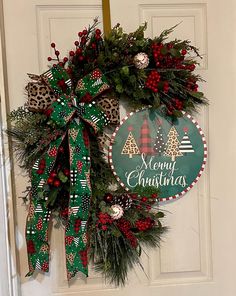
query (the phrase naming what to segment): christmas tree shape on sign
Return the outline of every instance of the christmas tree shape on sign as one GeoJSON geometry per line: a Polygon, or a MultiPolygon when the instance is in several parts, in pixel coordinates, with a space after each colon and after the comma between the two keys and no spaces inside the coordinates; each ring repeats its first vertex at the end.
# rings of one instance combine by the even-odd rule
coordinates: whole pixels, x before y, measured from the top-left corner
{"type": "Polygon", "coordinates": [[[188,129],[189,128],[185,127],[183,129],[185,133],[182,139],[180,144],[179,149],[181,152],[182,153],[194,153],[194,150],[191,142],[187,133],[188,133],[188,129]]]}
{"type": "Polygon", "coordinates": [[[160,156],[164,153],[165,149],[165,145],[163,137],[162,122],[162,120],[160,119],[157,120],[158,128],[157,133],[153,149],[154,149],[154,153],[155,153],[160,156]]]}
{"type": "Polygon", "coordinates": [[[145,154],[148,155],[153,155],[154,153],[152,145],[152,139],[150,134],[150,130],[147,117],[145,114],[144,119],[144,120],[140,130],[140,152],[145,154]]]}
{"type": "Polygon", "coordinates": [[[132,127],[129,127],[128,130],[129,130],[129,134],[122,150],[121,154],[125,154],[129,155],[129,158],[132,158],[134,154],[135,155],[139,155],[140,153],[140,151],[138,147],[134,137],[131,131],[132,131],[132,127]]]}
{"type": "Polygon", "coordinates": [[[175,161],[176,157],[183,156],[182,152],[179,149],[180,143],[178,139],[178,134],[174,126],[172,126],[167,136],[168,136],[168,140],[166,144],[166,149],[164,155],[164,156],[168,156],[172,158],[170,159],[173,161],[175,161]]]}

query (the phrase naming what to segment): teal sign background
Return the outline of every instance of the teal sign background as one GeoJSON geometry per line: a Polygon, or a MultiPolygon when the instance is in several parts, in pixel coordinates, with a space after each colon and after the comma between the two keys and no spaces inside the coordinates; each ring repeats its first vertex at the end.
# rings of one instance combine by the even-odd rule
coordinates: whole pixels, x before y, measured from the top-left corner
{"type": "Polygon", "coordinates": [[[160,188],[160,195],[161,201],[177,198],[187,192],[197,182],[196,178],[200,176],[204,168],[206,160],[206,145],[204,136],[196,122],[189,115],[185,115],[173,122],[168,118],[163,117],[157,110],[145,109],[132,114],[125,119],[113,135],[112,142],[110,149],[110,161],[112,169],[122,186],[132,190],[136,185],[153,186],[160,188]]]}

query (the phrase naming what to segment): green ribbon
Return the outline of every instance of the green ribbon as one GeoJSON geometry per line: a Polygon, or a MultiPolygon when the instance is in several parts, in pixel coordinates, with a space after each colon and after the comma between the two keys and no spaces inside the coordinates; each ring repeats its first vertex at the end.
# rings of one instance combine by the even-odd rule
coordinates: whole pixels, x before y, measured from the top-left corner
{"type": "Polygon", "coordinates": [[[49,249],[48,226],[51,216],[51,211],[47,206],[47,197],[45,197],[45,188],[48,178],[54,167],[62,141],[67,141],[69,149],[70,179],[70,189],[69,210],[68,219],[65,230],[65,245],[67,274],[68,280],[75,276],[77,272],[81,272],[88,276],[87,251],[88,247],[87,240],[87,223],[88,219],[91,195],[90,176],[90,158],[88,128],[91,128],[95,132],[101,131],[108,122],[106,114],[92,101],[93,97],[108,88],[107,80],[98,69],[86,84],[89,89],[87,89],[85,99],[90,94],[88,103],[80,102],[85,94],[83,90],[82,96],[78,89],[76,94],[73,95],[72,82],[64,68],[55,66],[41,76],[44,80],[56,94],[57,98],[50,107],[51,111],[50,119],[59,127],[65,131],[62,136],[51,142],[46,152],[35,163],[32,169],[32,174],[31,178],[32,186],[32,192],[26,226],[26,235],[29,269],[28,277],[36,270],[49,271],[49,249]]]}

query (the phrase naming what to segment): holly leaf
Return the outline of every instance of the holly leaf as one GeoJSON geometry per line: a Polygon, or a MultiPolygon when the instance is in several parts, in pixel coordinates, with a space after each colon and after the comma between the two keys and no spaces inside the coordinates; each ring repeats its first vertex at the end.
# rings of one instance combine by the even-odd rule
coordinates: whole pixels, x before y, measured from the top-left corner
{"type": "Polygon", "coordinates": [[[178,110],[174,110],[173,113],[174,116],[177,117],[182,117],[183,115],[183,113],[182,112],[178,110]]]}
{"type": "Polygon", "coordinates": [[[202,92],[199,92],[189,91],[189,94],[194,97],[198,99],[202,98],[204,95],[202,92]]]}
{"type": "Polygon", "coordinates": [[[113,230],[112,228],[111,234],[116,237],[120,237],[121,235],[121,233],[118,229],[114,228],[113,230]]]}
{"type": "Polygon", "coordinates": [[[174,48],[170,49],[170,52],[173,57],[180,57],[181,55],[179,51],[174,48]]]}
{"type": "Polygon", "coordinates": [[[160,105],[160,98],[158,94],[157,93],[154,97],[153,107],[156,108],[158,108],[160,105]]]}
{"type": "Polygon", "coordinates": [[[123,88],[122,85],[118,84],[117,86],[116,84],[116,90],[118,93],[122,93],[123,92],[123,88]]]}
{"type": "Polygon", "coordinates": [[[53,206],[56,200],[59,190],[56,188],[54,189],[53,189],[50,191],[48,199],[46,203],[46,206],[49,206],[47,205],[53,206]]]}
{"type": "Polygon", "coordinates": [[[155,217],[158,218],[163,218],[165,216],[163,212],[159,212],[157,213],[156,213],[155,217]]]}
{"type": "Polygon", "coordinates": [[[165,46],[161,48],[161,53],[162,55],[166,55],[168,52],[167,46],[166,48],[165,46]]]}
{"type": "Polygon", "coordinates": [[[64,175],[65,174],[61,171],[59,171],[58,176],[58,177],[62,183],[66,183],[68,181],[68,177],[64,175]]]}
{"type": "Polygon", "coordinates": [[[129,67],[127,66],[123,66],[121,69],[121,73],[126,76],[130,75],[129,74],[129,67]]]}

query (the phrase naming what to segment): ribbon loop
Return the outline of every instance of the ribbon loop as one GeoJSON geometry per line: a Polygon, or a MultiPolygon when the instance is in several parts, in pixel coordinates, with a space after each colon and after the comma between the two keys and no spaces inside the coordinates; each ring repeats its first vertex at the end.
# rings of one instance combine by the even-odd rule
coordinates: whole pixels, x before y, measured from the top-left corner
{"type": "Polygon", "coordinates": [[[56,124],[64,130],[64,134],[56,140],[51,142],[48,150],[41,158],[37,160],[32,170],[32,193],[30,206],[31,210],[28,216],[26,227],[26,236],[28,248],[29,268],[28,276],[33,273],[35,269],[40,269],[48,272],[49,260],[48,227],[48,223],[51,213],[47,206],[47,202],[45,199],[45,187],[50,174],[54,168],[62,141],[67,141],[69,149],[70,183],[69,196],[68,219],[65,231],[66,262],[68,279],[71,279],[79,270],[87,276],[87,223],[88,219],[91,195],[90,174],[90,160],[89,137],[88,128],[92,129],[95,133],[102,130],[109,121],[105,113],[92,101],[86,102],[82,102],[88,92],[92,98],[109,88],[106,80],[98,69],[90,75],[93,79],[92,84],[88,83],[84,87],[92,87],[91,93],[89,90],[81,93],[79,98],[73,95],[71,81],[65,69],[58,66],[51,69],[42,75],[43,79],[56,94],[58,98],[52,104],[50,108],[51,110],[50,119],[56,124]],[[41,229],[36,229],[39,224],[41,229]],[[44,168],[39,170],[39,166],[44,168]],[[105,87],[101,86],[105,83],[105,87]],[[32,245],[36,246],[34,249],[32,245]]]}

